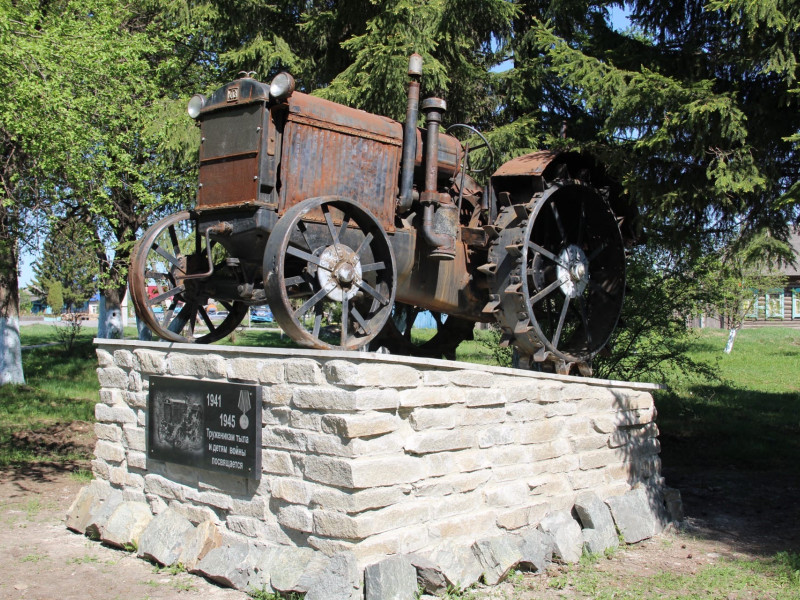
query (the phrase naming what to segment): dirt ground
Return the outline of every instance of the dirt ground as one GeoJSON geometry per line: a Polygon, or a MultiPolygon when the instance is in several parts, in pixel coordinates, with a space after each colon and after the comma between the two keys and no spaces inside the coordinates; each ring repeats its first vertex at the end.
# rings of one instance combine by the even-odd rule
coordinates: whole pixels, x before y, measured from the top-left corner
{"type": "MultiPolygon", "coordinates": [[[[111,549],[65,529],[63,517],[83,483],[70,474],[88,464],[75,463],[64,465],[44,465],[18,470],[0,470],[0,599],[51,600],[155,600],[166,599],[243,600],[246,594],[221,588],[198,577],[159,569],[127,552],[111,549]]],[[[723,557],[745,558],[769,556],[781,550],[800,550],[800,504],[796,502],[800,485],[797,475],[761,473],[757,474],[726,471],[711,473],[671,472],[666,470],[668,484],[682,491],[687,520],[684,532],[673,531],[617,552],[611,559],[600,559],[595,568],[628,577],[633,573],[640,577],[665,571],[688,575],[723,557]]],[[[554,599],[585,597],[569,589],[555,589],[548,584],[547,575],[526,575],[525,593],[508,583],[478,592],[481,598],[554,599]]],[[[56,447],[91,451],[93,442],[90,424],[79,424],[54,429],[34,441],[56,447]]],[[[558,567],[550,571],[549,577],[558,576],[558,567]]]]}

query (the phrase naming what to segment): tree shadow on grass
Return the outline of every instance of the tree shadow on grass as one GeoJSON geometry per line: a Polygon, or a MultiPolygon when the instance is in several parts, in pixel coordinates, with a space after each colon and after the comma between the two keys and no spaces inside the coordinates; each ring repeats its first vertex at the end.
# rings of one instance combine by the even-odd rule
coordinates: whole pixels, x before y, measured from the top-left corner
{"type": "Polygon", "coordinates": [[[686,515],[697,528],[695,534],[729,543],[745,551],[766,555],[785,550],[800,551],[800,509],[796,500],[800,489],[800,394],[759,392],[738,389],[728,385],[692,386],[680,393],[663,392],[657,395],[663,473],[669,485],[681,491],[686,515]]]}
{"type": "Polygon", "coordinates": [[[797,470],[800,463],[800,393],[777,393],[743,390],[727,385],[690,386],[684,393],[657,393],[656,402],[662,446],[662,459],[671,465],[689,468],[729,468],[759,471],[770,470],[797,470]]]}
{"type": "Polygon", "coordinates": [[[66,472],[72,472],[87,468],[92,457],[95,440],[92,423],[84,421],[72,421],[74,422],[56,423],[41,428],[21,430],[12,430],[7,427],[0,429],[0,479],[7,481],[50,481],[66,472]]]}

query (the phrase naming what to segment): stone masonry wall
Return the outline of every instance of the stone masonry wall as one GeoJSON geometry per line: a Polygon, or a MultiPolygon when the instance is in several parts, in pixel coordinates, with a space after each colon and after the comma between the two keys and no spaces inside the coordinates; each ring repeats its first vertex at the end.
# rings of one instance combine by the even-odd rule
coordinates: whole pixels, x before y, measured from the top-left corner
{"type": "Polygon", "coordinates": [[[415,553],[432,556],[444,547],[469,545],[482,538],[529,530],[551,514],[572,509],[579,494],[590,491],[603,499],[621,496],[636,486],[650,491],[661,489],[658,432],[650,386],[543,374],[452,362],[350,352],[327,352],[97,340],[101,391],[97,411],[94,475],[122,492],[124,499],[147,503],[153,515],[172,508],[195,524],[211,521],[219,528],[226,543],[252,541],[317,550],[330,557],[347,551],[363,566],[387,555],[415,553]],[[263,475],[259,482],[146,458],[148,379],[154,375],[263,385],[263,475]]]}

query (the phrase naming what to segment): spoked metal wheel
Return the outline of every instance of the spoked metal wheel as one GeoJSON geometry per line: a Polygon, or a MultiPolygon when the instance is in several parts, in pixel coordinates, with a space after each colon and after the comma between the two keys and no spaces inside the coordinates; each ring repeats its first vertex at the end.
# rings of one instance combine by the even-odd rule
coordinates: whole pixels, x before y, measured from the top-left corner
{"type": "Polygon", "coordinates": [[[459,123],[451,125],[447,128],[446,133],[453,135],[457,130],[462,138],[466,137],[467,141],[463,142],[464,150],[464,157],[462,165],[462,171],[474,174],[480,173],[491,167],[494,163],[494,153],[492,148],[485,136],[475,128],[469,125],[459,123]],[[481,157],[476,161],[471,155],[484,148],[486,149],[486,155],[481,157]],[[469,136],[476,136],[482,141],[474,145],[470,145],[468,140],[469,136]]]}
{"type": "Polygon", "coordinates": [[[169,216],[153,225],[137,243],[132,253],[129,279],[131,295],[137,314],[152,332],[163,339],[176,342],[210,343],[218,340],[233,332],[247,313],[247,306],[244,302],[214,299],[209,282],[212,273],[216,282],[229,277],[235,281],[225,264],[225,251],[208,238],[197,234],[195,221],[187,210],[169,216]],[[217,312],[210,311],[213,304],[217,312]]]}
{"type": "Polygon", "coordinates": [[[401,303],[395,303],[391,318],[387,322],[380,334],[371,345],[386,348],[390,353],[403,355],[436,358],[444,358],[454,360],[457,346],[463,341],[473,339],[474,322],[436,312],[431,312],[436,326],[436,332],[433,337],[423,342],[418,342],[412,338],[412,328],[417,317],[424,309],[401,303]]]}
{"type": "Polygon", "coordinates": [[[622,307],[625,283],[625,255],[622,238],[615,218],[608,205],[594,189],[578,182],[564,181],[553,184],[533,205],[522,239],[520,266],[521,297],[529,323],[515,331],[518,347],[538,361],[549,359],[568,364],[587,365],[595,355],[608,341],[617,323],[622,307]]]}
{"type": "Polygon", "coordinates": [[[393,251],[385,232],[375,217],[351,201],[338,197],[310,198],[290,208],[279,221],[270,235],[265,251],[264,262],[267,299],[276,320],[283,330],[299,344],[308,347],[328,349],[356,349],[367,343],[379,333],[390,316],[396,290],[396,271],[393,251]]]}

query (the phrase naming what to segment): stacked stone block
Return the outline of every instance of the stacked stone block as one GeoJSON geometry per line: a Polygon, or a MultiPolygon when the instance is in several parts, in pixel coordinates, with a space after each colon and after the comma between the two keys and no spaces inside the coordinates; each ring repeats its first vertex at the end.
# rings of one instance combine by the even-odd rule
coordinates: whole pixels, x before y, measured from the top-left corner
{"type": "Polygon", "coordinates": [[[213,521],[227,544],[254,541],[273,545],[312,549],[330,557],[345,552],[364,566],[388,555],[435,555],[444,548],[470,547],[478,540],[531,531],[551,516],[569,514],[580,495],[590,492],[603,499],[621,496],[637,485],[656,498],[661,487],[658,432],[650,386],[543,374],[492,367],[351,352],[324,352],[98,340],[100,399],[96,409],[95,476],[120,492],[123,500],[147,503],[155,516],[170,508],[194,524],[213,521]],[[147,459],[145,430],[149,378],[154,375],[263,385],[263,444],[261,480],[257,481],[147,459]]]}

